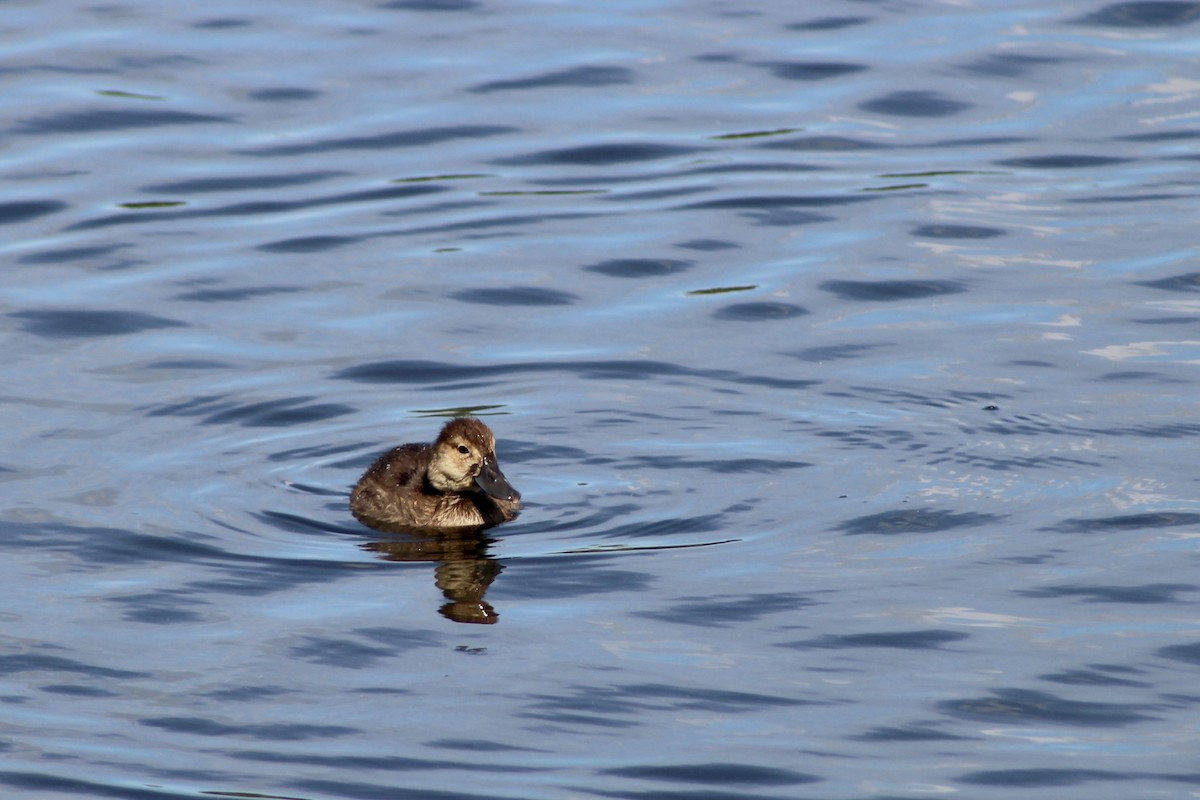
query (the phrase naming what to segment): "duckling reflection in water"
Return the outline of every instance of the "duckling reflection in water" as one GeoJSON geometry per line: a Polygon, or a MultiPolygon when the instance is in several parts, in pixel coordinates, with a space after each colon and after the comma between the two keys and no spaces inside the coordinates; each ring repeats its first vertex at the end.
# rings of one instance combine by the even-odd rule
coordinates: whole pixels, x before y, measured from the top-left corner
{"type": "Polygon", "coordinates": [[[433,444],[404,444],[379,457],[360,478],[351,495],[350,508],[354,516],[365,525],[388,532],[410,528],[449,529],[492,526],[515,518],[521,506],[521,494],[510,485],[497,463],[494,433],[482,422],[470,416],[449,420],[433,444]]]}
{"type": "Polygon", "coordinates": [[[426,535],[408,535],[365,542],[359,546],[385,560],[399,562],[437,562],[434,572],[436,585],[447,602],[439,608],[439,613],[455,622],[477,624],[496,624],[500,615],[484,597],[503,567],[498,561],[488,556],[489,539],[478,528],[459,528],[432,532],[426,535]]]}

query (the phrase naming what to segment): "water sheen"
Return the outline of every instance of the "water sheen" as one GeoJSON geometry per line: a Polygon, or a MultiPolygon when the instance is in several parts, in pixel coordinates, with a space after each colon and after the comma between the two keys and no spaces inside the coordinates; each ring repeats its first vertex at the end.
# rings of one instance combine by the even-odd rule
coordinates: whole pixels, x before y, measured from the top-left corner
{"type": "Polygon", "coordinates": [[[2,299],[4,411],[0,648],[0,795],[45,798],[721,798],[1155,798],[1200,792],[1196,752],[1200,507],[1195,469],[1200,272],[1195,264],[1197,2],[701,4],[647,0],[599,4],[410,0],[370,3],[133,3],[7,5],[2,299]],[[431,438],[449,414],[479,413],[497,433],[501,465],[528,505],[516,522],[477,535],[389,536],[357,525],[346,509],[349,486],[382,449],[431,438]]]}

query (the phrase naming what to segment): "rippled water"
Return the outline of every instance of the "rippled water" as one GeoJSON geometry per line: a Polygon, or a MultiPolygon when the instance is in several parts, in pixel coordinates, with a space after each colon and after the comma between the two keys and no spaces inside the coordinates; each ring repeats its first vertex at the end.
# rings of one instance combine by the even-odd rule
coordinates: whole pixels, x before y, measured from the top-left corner
{"type": "Polygon", "coordinates": [[[22,798],[673,798],[1180,797],[1197,793],[1200,502],[1194,472],[1200,276],[1195,260],[1199,3],[487,3],[467,0],[368,3],[6,4],[2,294],[5,339],[0,581],[0,788],[22,798]],[[390,537],[359,526],[345,508],[349,486],[383,448],[433,437],[445,416],[470,410],[486,418],[527,511],[484,536],[390,537]]]}

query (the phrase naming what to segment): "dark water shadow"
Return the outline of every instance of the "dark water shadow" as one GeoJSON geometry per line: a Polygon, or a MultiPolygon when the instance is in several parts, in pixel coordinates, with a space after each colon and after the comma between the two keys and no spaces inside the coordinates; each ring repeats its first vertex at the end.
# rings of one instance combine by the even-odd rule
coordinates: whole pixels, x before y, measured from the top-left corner
{"type": "Polygon", "coordinates": [[[1089,602],[1148,604],[1181,602],[1175,595],[1180,592],[1192,592],[1200,590],[1200,586],[1189,584],[1146,584],[1137,586],[1062,585],[1017,591],[1017,595],[1038,598],[1050,598],[1079,597],[1089,602]]]}
{"type": "MultiPolygon", "coordinates": [[[[636,521],[615,525],[604,525],[600,530],[589,530],[578,535],[592,540],[605,539],[623,542],[613,547],[625,550],[654,549],[668,549],[679,546],[709,546],[738,540],[726,534],[727,526],[724,514],[709,514],[636,521]],[[717,534],[713,536],[706,536],[700,541],[689,541],[682,545],[647,546],[640,547],[635,543],[640,539],[657,539],[662,537],[679,536],[696,537],[701,534],[717,534]]],[[[583,527],[583,521],[573,520],[560,523],[540,524],[532,527],[532,531],[566,531],[577,530],[583,527]]],[[[640,510],[635,506],[624,504],[620,513],[608,511],[593,515],[587,522],[593,522],[616,519],[621,515],[640,510]]]]}
{"type": "Polygon", "coordinates": [[[1191,272],[1150,281],[1137,281],[1133,284],[1162,290],[1191,293],[1200,292],[1200,273],[1191,272]]]}
{"type": "MultiPolygon", "coordinates": [[[[432,770],[460,770],[515,774],[545,772],[548,768],[511,764],[502,764],[465,757],[460,760],[446,760],[419,758],[398,755],[376,756],[353,755],[342,753],[332,755],[317,751],[305,753],[287,753],[257,750],[241,750],[227,752],[230,757],[245,761],[279,764],[312,765],[352,770],[358,772],[422,772],[432,770]]],[[[492,743],[490,747],[486,740],[469,740],[476,744],[479,753],[494,752],[537,752],[530,749],[492,743]]],[[[433,792],[431,796],[436,799],[443,796],[443,792],[433,792]]],[[[388,796],[407,797],[407,793],[388,796]]]]}
{"type": "Polygon", "coordinates": [[[768,474],[780,471],[802,468],[812,466],[809,462],[792,461],[777,459],[745,458],[717,459],[690,459],[680,456],[648,456],[633,456],[621,463],[634,466],[660,470],[683,469],[701,469],[720,474],[768,474]]]}
{"type": "MultiPolygon", "coordinates": [[[[375,203],[412,198],[447,191],[446,187],[429,185],[396,185],[295,200],[274,200],[244,201],[215,207],[162,211],[151,210],[116,213],[84,220],[65,227],[66,231],[85,230],[116,226],[220,217],[235,217],[283,214],[297,210],[361,203],[375,203]]],[[[357,240],[367,237],[333,237],[334,241],[357,240]]],[[[314,237],[300,237],[302,241],[314,237]]]]}
{"type": "MultiPolygon", "coordinates": [[[[663,713],[678,714],[684,712],[727,715],[750,713],[765,709],[831,704],[825,701],[817,701],[759,692],[714,689],[710,686],[692,687],[683,684],[636,683],[597,685],[578,684],[563,686],[556,684],[553,690],[531,696],[525,710],[517,713],[517,717],[552,725],[564,731],[620,731],[642,726],[648,716],[663,713]]],[[[686,796],[703,798],[708,796],[690,794],[686,796]]]]}
{"type": "Polygon", "coordinates": [[[204,562],[222,555],[221,549],[200,541],[200,537],[170,537],[142,534],[123,529],[101,526],[86,526],[52,522],[36,523],[5,521],[0,530],[0,538],[5,548],[12,550],[40,550],[62,557],[74,556],[81,558],[83,564],[100,568],[109,565],[147,564],[159,562],[175,563],[204,562]]]}
{"type": "MultiPolygon", "coordinates": [[[[345,780],[325,780],[311,778],[290,780],[285,785],[290,793],[278,800],[315,800],[319,798],[345,798],[349,800],[497,800],[494,793],[478,793],[455,790],[439,790],[426,787],[408,788],[397,786],[395,782],[375,783],[345,780]],[[301,793],[297,797],[293,792],[301,793]]],[[[269,796],[266,800],[277,800],[269,796]]]]}
{"type": "Polygon", "coordinates": [[[1152,143],[1163,142],[1190,141],[1200,138],[1200,130],[1194,129],[1184,129],[1180,130],[1166,130],[1124,135],[1113,137],[1113,141],[1148,142],[1152,143]]]}
{"type": "MultiPolygon", "coordinates": [[[[983,147],[992,148],[1037,141],[1028,137],[1008,136],[975,136],[935,140],[926,144],[918,144],[913,147],[922,147],[933,148],[942,150],[953,147],[978,148],[983,147]]],[[[996,170],[973,170],[961,171],[951,170],[948,174],[976,174],[980,175],[995,174],[996,170]]],[[[935,172],[934,174],[947,174],[935,172]]]]}
{"type": "Polygon", "coordinates": [[[743,322],[758,322],[784,320],[808,314],[808,310],[800,306],[782,302],[756,301],[730,304],[713,312],[712,317],[719,320],[743,322]]]}
{"type": "Polygon", "coordinates": [[[1191,665],[1200,666],[1200,641],[1195,643],[1176,645],[1171,645],[1157,649],[1156,654],[1162,657],[1183,662],[1191,665]]]}
{"type": "Polygon", "coordinates": [[[847,737],[850,741],[880,742],[971,741],[974,737],[951,734],[938,730],[933,723],[928,724],[912,724],[901,727],[893,727],[887,726],[877,727],[863,733],[847,737]]]}
{"type": "Polygon", "coordinates": [[[19,223],[58,212],[67,208],[67,204],[61,201],[41,200],[21,201],[0,203],[0,225],[19,223]]]}
{"type": "Polygon", "coordinates": [[[786,30],[802,31],[822,31],[839,30],[864,24],[869,23],[872,18],[863,16],[833,16],[818,18],[810,21],[795,23],[785,26],[786,30]]]}
{"type": "Polygon", "coordinates": [[[1082,24],[1107,27],[1130,28],[1136,29],[1143,28],[1179,27],[1193,22],[1200,18],[1200,3],[1175,0],[1152,0],[1144,2],[1122,2],[1108,5],[1074,20],[1082,24]]]}
{"type": "Polygon", "coordinates": [[[291,237],[259,245],[256,249],[262,252],[286,254],[313,254],[326,252],[367,240],[369,236],[354,236],[316,235],[314,236],[291,237]]]}
{"type": "Polygon", "coordinates": [[[865,71],[868,67],[861,64],[838,62],[778,61],[756,62],[754,65],[769,70],[773,76],[786,80],[808,82],[832,79],[865,71]]]}
{"type": "Polygon", "coordinates": [[[1086,686],[1108,686],[1142,688],[1151,688],[1153,684],[1146,681],[1135,680],[1117,675],[1145,675],[1145,671],[1131,667],[1109,664],[1093,664],[1086,667],[1045,674],[1038,676],[1040,680],[1067,685],[1086,686]]]}
{"type": "Polygon", "coordinates": [[[1118,531],[1132,531],[1194,525],[1200,524],[1200,514],[1192,512],[1149,512],[1137,514],[1090,518],[1072,518],[1038,530],[1072,533],[1100,533],[1118,531]]]}
{"type": "MultiPolygon", "coordinates": [[[[754,787],[789,786],[824,781],[820,776],[777,767],[765,767],[747,764],[710,762],[704,763],[664,764],[622,767],[600,770],[599,774],[632,779],[698,786],[731,786],[754,787]]],[[[644,797],[664,796],[656,791],[637,795],[644,797]]],[[[702,791],[697,795],[689,795],[702,799],[712,796],[706,791],[702,791]]],[[[628,797],[628,793],[614,793],[610,796],[628,797]]],[[[603,796],[607,792],[596,792],[603,796]]]]}
{"type": "Polygon", "coordinates": [[[881,97],[859,103],[858,108],[865,111],[882,115],[925,118],[937,118],[955,115],[971,108],[973,104],[948,98],[935,91],[903,90],[890,93],[881,97]]]}
{"type": "Polygon", "coordinates": [[[175,790],[161,790],[133,785],[124,780],[113,783],[27,771],[11,770],[0,770],[0,786],[10,787],[23,793],[19,797],[49,796],[49,792],[58,795],[97,798],[112,798],[116,800],[179,800],[180,794],[175,790]]]}
{"type": "Polygon", "coordinates": [[[859,517],[844,521],[835,528],[849,535],[896,535],[941,532],[998,523],[1003,520],[1003,516],[973,512],[954,512],[947,510],[921,509],[907,509],[885,512],[859,517]]]}
{"type": "Polygon", "coordinates": [[[976,226],[941,224],[919,226],[911,231],[912,235],[928,238],[949,239],[986,239],[1007,235],[1005,230],[981,226],[976,226]]]}
{"type": "Polygon", "coordinates": [[[886,148],[888,145],[871,141],[838,136],[805,136],[794,138],[768,141],[756,146],[762,148],[792,151],[831,152],[849,152],[873,150],[886,148]]]}
{"type": "Polygon", "coordinates": [[[155,625],[186,624],[205,621],[205,612],[211,608],[211,603],[200,598],[193,588],[181,587],[176,589],[159,589],[127,595],[107,597],[106,601],[120,608],[123,619],[133,622],[155,625]]]}
{"type": "Polygon", "coordinates": [[[587,65],[545,73],[527,78],[490,81],[466,89],[468,93],[487,94],[496,92],[533,89],[576,88],[596,88],[633,83],[635,73],[626,67],[587,65]]]}
{"type": "Polygon", "coordinates": [[[511,214],[492,217],[486,217],[460,222],[450,222],[392,231],[379,235],[398,236],[414,236],[435,233],[445,233],[460,232],[478,237],[486,235],[507,237],[515,235],[514,229],[522,227],[535,226],[554,221],[573,221],[593,218],[602,215],[597,213],[564,212],[558,213],[524,214],[511,214]]]}
{"type": "Polygon", "coordinates": [[[260,286],[254,287],[211,289],[201,289],[191,290],[174,295],[171,299],[188,302],[218,303],[223,302],[236,302],[279,294],[296,293],[306,291],[302,287],[294,286],[260,286]]]}
{"type": "Polygon", "coordinates": [[[837,635],[826,635],[813,639],[779,644],[778,646],[796,649],[848,649],[871,648],[921,650],[942,649],[943,645],[964,640],[970,638],[969,634],[949,630],[934,629],[924,630],[837,635]]]}
{"type": "Polygon", "coordinates": [[[815,385],[818,381],[781,378],[746,374],[728,370],[692,369],[668,362],[628,360],[580,361],[576,362],[546,361],[482,365],[457,365],[439,361],[415,360],[394,360],[368,363],[339,370],[332,375],[333,379],[372,384],[388,383],[426,385],[432,388],[445,388],[469,381],[481,386],[493,385],[523,373],[567,373],[584,380],[645,380],[655,378],[693,378],[738,384],[785,389],[803,389],[815,385]]]}
{"type": "Polygon", "coordinates": [[[1026,788],[1078,786],[1097,781],[1107,784],[1125,781],[1159,781],[1192,785],[1200,785],[1200,772],[1186,773],[1159,773],[1132,771],[1122,772],[1107,770],[1073,768],[1021,768],[1001,770],[986,770],[966,773],[956,778],[958,782],[980,786],[1006,787],[1010,789],[1026,788]]]}
{"type": "Polygon", "coordinates": [[[1142,704],[1075,701],[1063,699],[1050,693],[1016,688],[995,689],[989,697],[942,701],[937,704],[939,710],[948,715],[992,725],[1035,725],[1054,724],[1072,727],[1118,727],[1158,718],[1146,712],[1158,709],[1142,704]]]}
{"type": "Polygon", "coordinates": [[[580,299],[577,295],[567,292],[537,287],[495,287],[463,290],[450,294],[451,298],[469,303],[500,306],[548,306],[569,305],[580,299]]]}
{"type": "MultiPolygon", "coordinates": [[[[689,240],[677,243],[673,246],[680,248],[705,252],[713,252],[734,249],[740,249],[742,245],[731,241],[716,239],[703,238],[689,240]]],[[[684,262],[690,264],[694,262],[684,262]]]]}
{"type": "Polygon", "coordinates": [[[874,344],[844,344],[807,348],[802,350],[782,353],[783,354],[803,361],[815,363],[848,359],[856,359],[864,357],[871,352],[890,345],[874,344]]]}
{"type": "Polygon", "coordinates": [[[145,717],[137,722],[142,725],[173,733],[181,733],[197,736],[246,738],[258,741],[288,742],[329,739],[361,733],[360,729],[338,725],[318,725],[299,723],[258,723],[230,724],[198,716],[145,717]]]}
{"type": "Polygon", "coordinates": [[[609,277],[633,279],[659,277],[680,273],[694,266],[695,262],[675,259],[622,258],[607,260],[583,267],[585,271],[601,274],[609,277]]]}
{"type": "Polygon", "coordinates": [[[460,751],[484,753],[489,752],[511,752],[534,753],[547,752],[537,748],[521,746],[499,742],[491,739],[471,738],[447,738],[424,742],[424,746],[454,751],[460,751]]]}
{"type": "Polygon", "coordinates": [[[993,77],[1010,78],[1025,77],[1037,67],[1060,64],[1066,62],[1066,58],[1005,52],[1007,53],[992,53],[957,68],[963,71],[993,77]]]}
{"type": "MultiPolygon", "coordinates": [[[[151,677],[150,673],[107,667],[84,663],[58,654],[49,654],[38,652],[25,652],[27,653],[0,654],[0,675],[11,675],[32,672],[40,674],[45,673],[65,673],[82,676],[92,679],[130,680],[151,677]]],[[[55,648],[57,652],[61,652],[61,648],[55,648]]]]}
{"type": "MultiPolygon", "coordinates": [[[[661,170],[655,173],[658,181],[669,182],[676,179],[703,176],[756,173],[769,173],[773,175],[784,175],[828,170],[825,166],[802,163],[781,161],[759,162],[739,162],[735,164],[699,162],[686,162],[682,168],[661,170]]],[[[529,182],[534,185],[548,187],[591,185],[612,186],[633,183],[641,184],[647,180],[645,174],[635,170],[621,175],[609,170],[592,175],[582,175],[574,174],[568,177],[540,177],[529,182]]],[[[629,200],[678,196],[712,191],[712,186],[705,185],[599,195],[599,199],[609,202],[625,202],[629,200]]]]}
{"type": "Polygon", "coordinates": [[[186,323],[142,312],[131,311],[76,309],[44,309],[13,312],[9,316],[21,321],[22,328],[28,333],[45,338],[87,338],[126,335],[174,327],[188,327],[186,323]]]}
{"type": "Polygon", "coordinates": [[[246,97],[250,100],[265,103],[278,103],[307,101],[319,98],[326,93],[312,89],[303,87],[290,87],[283,86],[258,89],[247,92],[246,97]]]}
{"type": "Polygon", "coordinates": [[[238,175],[209,177],[184,180],[145,186],[140,190],[148,194],[161,195],[165,194],[184,195],[214,192],[229,192],[271,190],[313,184],[349,174],[342,171],[325,170],[290,174],[238,175]]]}
{"type": "Polygon", "coordinates": [[[232,117],[209,115],[162,109],[153,110],[141,109],[117,109],[99,108],[74,111],[68,111],[20,121],[10,129],[10,133],[21,135],[85,134],[127,130],[138,130],[163,126],[220,123],[234,122],[232,117]]]}
{"type": "Polygon", "coordinates": [[[740,215],[757,225],[771,227],[787,227],[816,224],[833,221],[836,217],[811,209],[828,209],[875,200],[879,196],[861,195],[754,195],[729,197],[692,203],[679,206],[674,210],[690,211],[697,210],[728,210],[741,211],[740,215]]]}
{"type": "MultiPolygon", "coordinates": [[[[380,661],[401,657],[416,650],[445,647],[444,637],[437,631],[410,627],[378,627],[358,628],[343,632],[336,636],[322,635],[307,635],[299,638],[298,643],[289,648],[289,655],[293,658],[316,664],[347,669],[368,669],[376,667],[380,661]]],[[[410,694],[412,690],[391,688],[388,693],[410,694]]]]}
{"type": "MultiPolygon", "coordinates": [[[[1024,436],[1042,434],[1054,435],[1120,437],[1124,436],[1155,439],[1176,439],[1200,436],[1200,424],[1188,422],[1173,422],[1123,426],[1092,427],[1067,423],[1061,420],[1033,415],[1013,415],[981,426],[979,430],[987,434],[1024,436]]],[[[1125,520],[1133,526],[1145,515],[1128,515],[1128,517],[1114,517],[1113,520],[1125,520]]]]}
{"type": "Polygon", "coordinates": [[[480,8],[484,5],[476,0],[392,0],[389,2],[381,3],[377,7],[384,10],[390,10],[440,13],[445,12],[471,12],[480,8]]]}
{"type": "MultiPolygon", "coordinates": [[[[207,623],[219,612],[220,596],[247,599],[362,575],[363,564],[322,560],[242,554],[223,550],[220,539],[209,533],[186,531],[171,535],[139,533],[131,530],[52,523],[6,523],[2,526],[2,543],[8,551],[36,551],[53,557],[71,571],[95,573],[116,567],[187,564],[194,577],[178,584],[124,594],[109,593],[102,602],[113,605],[128,622],[155,625],[207,623]]],[[[73,664],[60,654],[38,666],[42,670],[58,669],[79,672],[85,667],[73,664]]],[[[0,671],[19,668],[21,660],[0,660],[0,671]]],[[[210,520],[215,526],[231,528],[228,524],[210,520]]],[[[238,533],[253,536],[255,532],[237,529],[238,533]]],[[[102,669],[96,676],[108,674],[102,669]]]]}
{"type": "Polygon", "coordinates": [[[1119,165],[1130,163],[1133,159],[1117,157],[1087,155],[1083,154],[1054,154],[1043,156],[1036,156],[997,160],[991,163],[1000,166],[1031,169],[1057,170],[1062,169],[1083,169],[1119,165]]]}
{"type": "Polygon", "coordinates": [[[655,143],[635,142],[585,145],[575,147],[550,149],[528,154],[494,159],[491,163],[503,166],[542,166],[561,165],[584,166],[608,166],[676,158],[701,152],[703,148],[655,143]]]}
{"type": "Polygon", "coordinates": [[[635,616],[677,624],[705,627],[724,628],[748,623],[773,614],[798,611],[818,602],[805,595],[788,592],[766,592],[743,595],[720,594],[709,596],[681,597],[661,610],[633,612],[635,616]]]}
{"type": "Polygon", "coordinates": [[[399,131],[367,136],[340,137],[304,143],[275,145],[261,148],[236,152],[235,154],[264,157],[279,157],[343,151],[371,151],[413,147],[427,147],[458,140],[484,138],[518,132],[516,128],[498,125],[458,125],[399,131]]]}
{"type": "Polygon", "coordinates": [[[44,264],[64,264],[76,262],[97,260],[117,253],[131,246],[127,244],[103,245],[56,249],[27,254],[18,259],[18,263],[39,265],[44,264]]]}
{"type": "Polygon", "coordinates": [[[139,409],[148,417],[166,416],[187,417],[197,417],[202,425],[225,425],[233,423],[246,427],[287,427],[324,421],[352,413],[357,410],[350,406],[338,403],[313,403],[313,396],[301,396],[254,402],[237,402],[224,395],[215,395],[190,398],[181,402],[139,409]]]}
{"type": "Polygon", "coordinates": [[[830,280],[822,282],[819,286],[821,290],[831,293],[842,299],[850,300],[882,302],[921,299],[960,293],[965,291],[965,287],[958,282],[941,280],[891,280],[869,281],[830,280]]]}
{"type": "Polygon", "coordinates": [[[837,195],[754,195],[724,198],[680,206],[678,210],[746,210],[762,212],[779,209],[790,210],[800,208],[827,208],[873,201],[878,198],[871,196],[837,195]]]}

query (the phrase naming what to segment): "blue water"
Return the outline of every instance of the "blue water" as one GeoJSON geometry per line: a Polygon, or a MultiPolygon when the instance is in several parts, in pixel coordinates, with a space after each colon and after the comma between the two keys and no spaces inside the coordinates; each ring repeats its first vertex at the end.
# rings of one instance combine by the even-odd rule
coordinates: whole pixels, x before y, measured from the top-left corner
{"type": "Polygon", "coordinates": [[[1195,262],[1199,3],[541,3],[423,0],[362,4],[6,4],[6,144],[0,148],[4,415],[0,507],[0,794],[44,798],[773,798],[1154,798],[1198,792],[1200,499],[1195,472],[1200,271],[1195,262]],[[502,468],[527,501],[520,519],[484,534],[423,539],[378,533],[356,524],[345,506],[350,485],[381,450],[433,437],[447,415],[476,412],[496,431],[502,468]]]}

